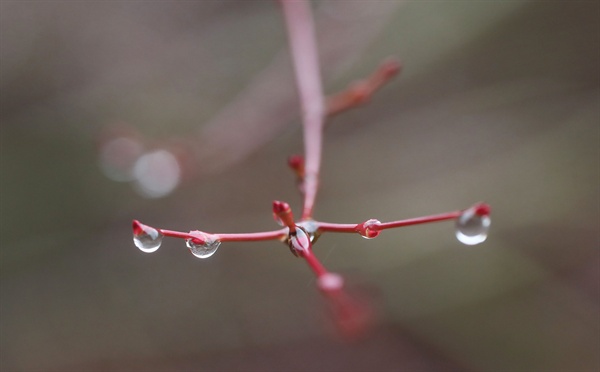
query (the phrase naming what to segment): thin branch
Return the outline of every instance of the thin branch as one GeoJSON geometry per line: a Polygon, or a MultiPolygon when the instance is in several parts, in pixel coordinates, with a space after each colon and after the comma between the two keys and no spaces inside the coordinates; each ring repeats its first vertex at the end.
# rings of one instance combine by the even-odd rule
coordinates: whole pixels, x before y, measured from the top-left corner
{"type": "MultiPolygon", "coordinates": [[[[438,214],[419,217],[382,223],[377,220],[369,220],[362,223],[354,224],[344,224],[314,221],[317,227],[319,232],[356,233],[364,234],[365,226],[368,226],[368,230],[376,236],[380,231],[388,229],[414,225],[437,222],[448,220],[453,220],[458,218],[466,211],[464,210],[459,210],[438,214]]],[[[467,209],[472,208],[477,215],[490,215],[490,207],[484,203],[479,203],[467,209]]]]}
{"type": "MultiPolygon", "coordinates": [[[[222,242],[231,241],[255,241],[278,240],[283,240],[288,236],[289,232],[288,228],[285,228],[277,230],[263,232],[243,233],[209,233],[201,231],[196,231],[187,233],[183,232],[158,228],[154,228],[164,236],[169,237],[183,239],[192,239],[202,244],[206,242],[200,236],[205,235],[210,236],[222,242]]],[[[135,224],[140,222],[134,221],[135,224]]]]}
{"type": "Polygon", "coordinates": [[[318,188],[322,147],[322,133],[325,110],[324,98],[321,80],[317,49],[315,40],[313,20],[309,2],[305,0],[282,0],[281,2],[288,32],[288,36],[295,68],[295,74],[301,102],[302,111],[305,154],[304,185],[304,202],[302,219],[309,219],[312,215],[318,188]]]}
{"type": "Polygon", "coordinates": [[[383,62],[378,67],[372,74],[362,80],[358,80],[352,83],[343,91],[336,94],[332,95],[327,98],[327,116],[333,116],[342,112],[362,105],[368,102],[375,93],[401,71],[402,67],[401,63],[397,59],[389,58],[383,62]]]}

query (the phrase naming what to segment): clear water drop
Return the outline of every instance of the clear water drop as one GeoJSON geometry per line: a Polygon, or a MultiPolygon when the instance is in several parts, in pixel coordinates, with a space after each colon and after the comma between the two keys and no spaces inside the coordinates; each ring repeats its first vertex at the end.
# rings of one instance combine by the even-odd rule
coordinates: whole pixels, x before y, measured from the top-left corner
{"type": "Polygon", "coordinates": [[[318,230],[319,227],[316,221],[309,219],[298,223],[298,226],[302,227],[309,236],[311,244],[312,243],[313,243],[317,240],[320,235],[319,231],[318,230]]]}
{"type": "Polygon", "coordinates": [[[376,237],[380,234],[380,231],[374,230],[373,231],[373,226],[379,225],[381,222],[375,219],[371,219],[364,222],[358,226],[357,225],[356,230],[363,238],[368,239],[372,239],[376,237]]]}
{"type": "Polygon", "coordinates": [[[160,248],[161,244],[164,236],[156,229],[146,225],[141,224],[137,221],[133,221],[133,240],[135,245],[142,251],[146,253],[150,253],[154,252],[160,248]]]}
{"type": "Polygon", "coordinates": [[[456,238],[462,243],[466,245],[474,245],[482,243],[486,240],[491,222],[489,214],[483,212],[481,208],[477,206],[465,210],[456,221],[456,238]]]}
{"type": "Polygon", "coordinates": [[[213,236],[199,231],[192,231],[189,233],[198,237],[198,239],[187,239],[186,244],[190,251],[193,255],[199,258],[204,259],[208,258],[215,254],[219,247],[221,242],[213,236]]]}
{"type": "Polygon", "coordinates": [[[311,243],[310,238],[307,232],[300,226],[296,225],[296,230],[295,234],[291,235],[288,240],[288,245],[292,253],[296,256],[301,257],[304,253],[309,251],[311,247],[311,243]]]}

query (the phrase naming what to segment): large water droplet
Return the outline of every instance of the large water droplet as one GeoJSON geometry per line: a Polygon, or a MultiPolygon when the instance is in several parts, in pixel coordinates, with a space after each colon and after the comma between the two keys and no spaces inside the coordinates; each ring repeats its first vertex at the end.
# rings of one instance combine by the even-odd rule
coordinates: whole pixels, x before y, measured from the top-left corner
{"type": "Polygon", "coordinates": [[[141,224],[137,221],[133,221],[133,240],[135,245],[142,251],[147,253],[151,253],[157,251],[161,245],[163,239],[163,235],[156,229],[146,225],[141,224]]]}
{"type": "Polygon", "coordinates": [[[291,235],[288,240],[288,245],[292,253],[296,256],[301,257],[304,253],[309,251],[311,247],[310,237],[304,229],[296,224],[296,230],[295,234],[291,235]]]}
{"type": "Polygon", "coordinates": [[[189,233],[198,237],[198,239],[191,238],[186,240],[186,244],[190,251],[193,255],[199,258],[204,259],[208,258],[215,254],[219,247],[221,242],[213,236],[199,231],[192,231],[189,233]]]}
{"type": "Polygon", "coordinates": [[[297,225],[303,228],[310,238],[310,242],[313,243],[317,240],[320,235],[318,231],[318,223],[315,221],[311,219],[307,220],[305,220],[298,223],[297,225]]]}
{"type": "Polygon", "coordinates": [[[380,231],[373,230],[373,226],[378,225],[381,223],[379,220],[373,219],[371,219],[364,222],[358,226],[357,225],[356,230],[363,238],[368,239],[372,239],[376,237],[380,234],[380,231]]]}
{"type": "Polygon", "coordinates": [[[491,222],[487,209],[479,208],[477,205],[468,209],[466,209],[456,221],[456,238],[462,243],[468,245],[474,245],[482,243],[486,240],[491,222]]]}

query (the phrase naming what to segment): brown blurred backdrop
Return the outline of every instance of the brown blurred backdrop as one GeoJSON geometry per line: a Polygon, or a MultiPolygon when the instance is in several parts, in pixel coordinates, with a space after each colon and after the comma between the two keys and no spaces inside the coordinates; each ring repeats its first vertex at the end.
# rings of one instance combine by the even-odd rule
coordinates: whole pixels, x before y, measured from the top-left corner
{"type": "Polygon", "coordinates": [[[380,323],[362,342],[346,343],[335,337],[310,270],[279,243],[224,244],[213,258],[202,262],[187,253],[182,241],[168,240],[151,256],[136,249],[131,240],[131,219],[170,229],[237,232],[273,229],[269,203],[276,198],[301,206],[284,159],[303,148],[283,23],[275,1],[120,2],[0,1],[1,241],[0,367],[1,371],[117,370],[345,370],[597,371],[600,367],[599,145],[600,7],[596,1],[556,1],[482,2],[322,1],[315,3],[326,90],[331,93],[369,72],[389,54],[404,60],[404,73],[364,107],[336,117],[326,131],[322,184],[316,212],[317,219],[350,223],[375,218],[385,221],[463,208],[483,199],[492,205],[492,228],[487,242],[470,248],[456,242],[451,222],[390,231],[371,241],[348,235],[324,235],[314,249],[327,266],[370,292],[381,311],[380,323]],[[165,198],[145,199],[127,184],[108,180],[98,164],[98,143],[107,127],[132,126],[158,147],[173,137],[190,137],[197,148],[198,172],[165,198]]]}

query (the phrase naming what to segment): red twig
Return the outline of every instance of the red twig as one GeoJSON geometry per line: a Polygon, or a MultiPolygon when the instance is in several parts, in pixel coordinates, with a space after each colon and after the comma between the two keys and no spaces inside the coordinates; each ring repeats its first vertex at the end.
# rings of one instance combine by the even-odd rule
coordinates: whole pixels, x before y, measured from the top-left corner
{"type": "MultiPolygon", "coordinates": [[[[462,210],[433,215],[414,218],[388,222],[384,223],[380,222],[374,223],[369,228],[374,231],[379,231],[387,229],[413,225],[449,220],[458,218],[461,214],[462,210]]],[[[351,233],[358,232],[359,227],[363,224],[343,224],[323,222],[316,222],[320,231],[327,232],[351,233]]],[[[377,220],[369,220],[373,222],[377,220]]]]}
{"type": "Polygon", "coordinates": [[[304,174],[304,203],[302,219],[309,219],[312,215],[318,188],[322,145],[322,131],[325,113],[324,96],[321,81],[317,49],[315,40],[313,20],[309,1],[283,0],[281,2],[288,32],[288,36],[295,68],[296,79],[300,96],[302,111],[305,153],[304,174]]]}
{"type": "Polygon", "coordinates": [[[351,84],[342,92],[332,95],[327,98],[327,115],[332,116],[352,108],[357,107],[369,101],[373,94],[388,82],[401,71],[402,65],[398,60],[390,58],[382,63],[371,75],[364,79],[355,82],[351,84]]]}

